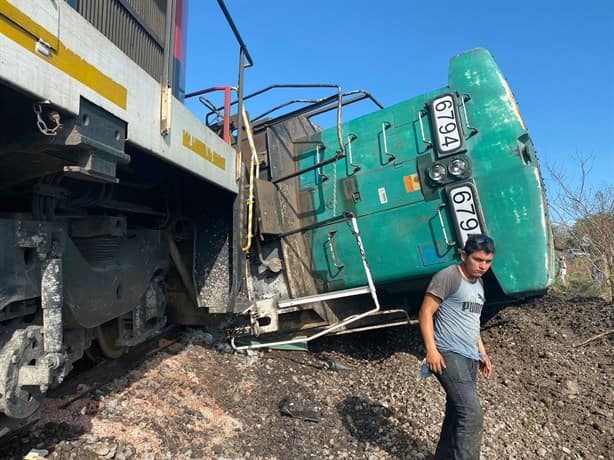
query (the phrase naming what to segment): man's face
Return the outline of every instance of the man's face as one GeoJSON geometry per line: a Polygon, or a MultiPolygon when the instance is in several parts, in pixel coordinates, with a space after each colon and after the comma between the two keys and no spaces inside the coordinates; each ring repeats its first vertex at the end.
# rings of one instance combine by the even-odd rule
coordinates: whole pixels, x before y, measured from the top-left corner
{"type": "Polygon", "coordinates": [[[489,269],[492,263],[494,256],[495,255],[481,250],[468,254],[463,251],[461,252],[462,266],[464,273],[471,278],[478,278],[484,275],[489,269]]]}

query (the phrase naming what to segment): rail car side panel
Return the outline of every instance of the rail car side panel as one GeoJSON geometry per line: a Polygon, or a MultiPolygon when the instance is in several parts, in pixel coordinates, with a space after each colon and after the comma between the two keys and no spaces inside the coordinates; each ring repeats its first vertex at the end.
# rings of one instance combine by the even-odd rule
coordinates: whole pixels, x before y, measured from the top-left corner
{"type": "Polygon", "coordinates": [[[160,133],[161,85],[129,58],[74,10],[64,2],[0,0],[0,80],[41,100],[48,100],[59,109],[75,115],[79,113],[80,98],[83,97],[128,123],[127,141],[174,164],[233,192],[237,191],[235,176],[236,155],[234,150],[215,135],[174,97],[171,102],[171,133],[164,138],[160,133]],[[197,141],[185,142],[186,135],[197,141]]]}
{"type": "MultiPolygon", "coordinates": [[[[547,206],[533,146],[513,96],[500,70],[488,50],[477,49],[452,58],[448,86],[343,124],[345,158],[322,166],[301,176],[301,189],[311,195],[313,217],[324,225],[310,232],[314,272],[328,289],[352,288],[366,283],[353,249],[354,245],[351,233],[343,230],[344,224],[325,225],[326,221],[345,212],[357,215],[375,283],[382,285],[420,281],[454,261],[467,233],[459,229],[456,222],[460,211],[455,210],[449,194],[460,187],[472,190],[471,205],[483,231],[497,240],[498,256],[493,265],[493,271],[503,292],[509,295],[526,295],[543,292],[552,282],[551,251],[547,206]],[[435,134],[438,130],[446,131],[446,125],[435,126],[429,114],[429,103],[446,99],[457,105],[456,109],[461,137],[458,147],[446,153],[438,144],[435,134]],[[429,183],[426,173],[429,165],[460,159],[468,165],[467,176],[439,184],[429,183]]],[[[334,156],[339,148],[335,129],[328,129],[308,140],[307,147],[298,152],[302,169],[334,156]]]]}

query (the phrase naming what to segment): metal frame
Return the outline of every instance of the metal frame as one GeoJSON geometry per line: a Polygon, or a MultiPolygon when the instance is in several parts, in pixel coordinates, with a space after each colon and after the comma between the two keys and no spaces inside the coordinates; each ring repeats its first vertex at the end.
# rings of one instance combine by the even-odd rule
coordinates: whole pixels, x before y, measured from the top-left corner
{"type": "Polygon", "coordinates": [[[338,291],[320,295],[303,297],[304,298],[292,299],[285,305],[287,307],[313,302],[315,298],[322,300],[333,298],[347,297],[366,293],[370,293],[374,303],[374,308],[363,313],[351,316],[343,320],[336,322],[323,330],[307,337],[303,337],[279,341],[241,346],[235,345],[235,336],[231,340],[231,345],[237,351],[262,348],[308,342],[337,330],[368,316],[376,314],[380,311],[380,304],[364,249],[358,226],[356,217],[350,213],[346,213],[345,218],[350,220],[353,234],[354,234],[361,257],[367,280],[367,286],[343,291],[338,291]]]}

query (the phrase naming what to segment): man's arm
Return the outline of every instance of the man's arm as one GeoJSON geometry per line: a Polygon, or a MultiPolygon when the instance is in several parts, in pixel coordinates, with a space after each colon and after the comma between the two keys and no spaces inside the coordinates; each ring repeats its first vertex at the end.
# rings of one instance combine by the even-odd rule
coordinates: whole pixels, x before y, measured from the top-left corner
{"type": "Polygon", "coordinates": [[[493,372],[493,367],[490,359],[486,352],[486,349],[480,336],[478,343],[478,350],[481,355],[479,367],[481,375],[485,376],[486,378],[490,378],[493,372]]]}
{"type": "Polygon", "coordinates": [[[421,331],[425,345],[427,354],[426,359],[427,366],[432,372],[441,373],[446,366],[444,358],[437,349],[434,336],[434,331],[433,316],[438,309],[441,303],[441,299],[429,293],[426,293],[419,314],[419,322],[421,331]]]}

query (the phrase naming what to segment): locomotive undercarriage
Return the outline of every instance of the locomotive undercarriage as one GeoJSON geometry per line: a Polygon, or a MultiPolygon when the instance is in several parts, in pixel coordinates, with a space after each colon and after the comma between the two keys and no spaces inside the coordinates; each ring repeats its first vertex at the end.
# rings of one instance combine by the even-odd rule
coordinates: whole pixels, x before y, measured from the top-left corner
{"type": "MultiPolygon", "coordinates": [[[[196,310],[194,288],[178,271],[192,273],[196,230],[217,208],[228,209],[227,194],[220,194],[193,177],[145,154],[124,143],[126,127],[118,120],[83,99],[79,116],[60,113],[51,106],[0,86],[3,105],[0,111],[0,123],[5,127],[0,134],[0,412],[12,418],[26,418],[36,410],[48,389],[60,383],[84,354],[94,357],[118,358],[128,348],[144,342],[167,324],[169,299],[189,299],[182,308],[196,310]],[[191,204],[181,197],[201,195],[211,197],[213,202],[191,204]]],[[[229,237],[222,235],[208,240],[220,250],[229,237]]]]}
{"type": "MultiPolygon", "coordinates": [[[[61,382],[70,371],[75,360],[80,359],[95,339],[102,354],[108,357],[118,357],[126,347],[140,343],[159,330],[166,322],[165,310],[166,304],[164,274],[168,267],[168,255],[159,230],[126,230],[123,235],[100,234],[86,238],[74,236],[69,224],[7,218],[0,220],[0,240],[2,244],[2,259],[0,305],[3,317],[0,357],[0,410],[10,417],[22,418],[31,414],[48,388],[61,382]]],[[[92,225],[100,221],[99,217],[91,220],[79,219],[79,224],[92,225]]]]}

